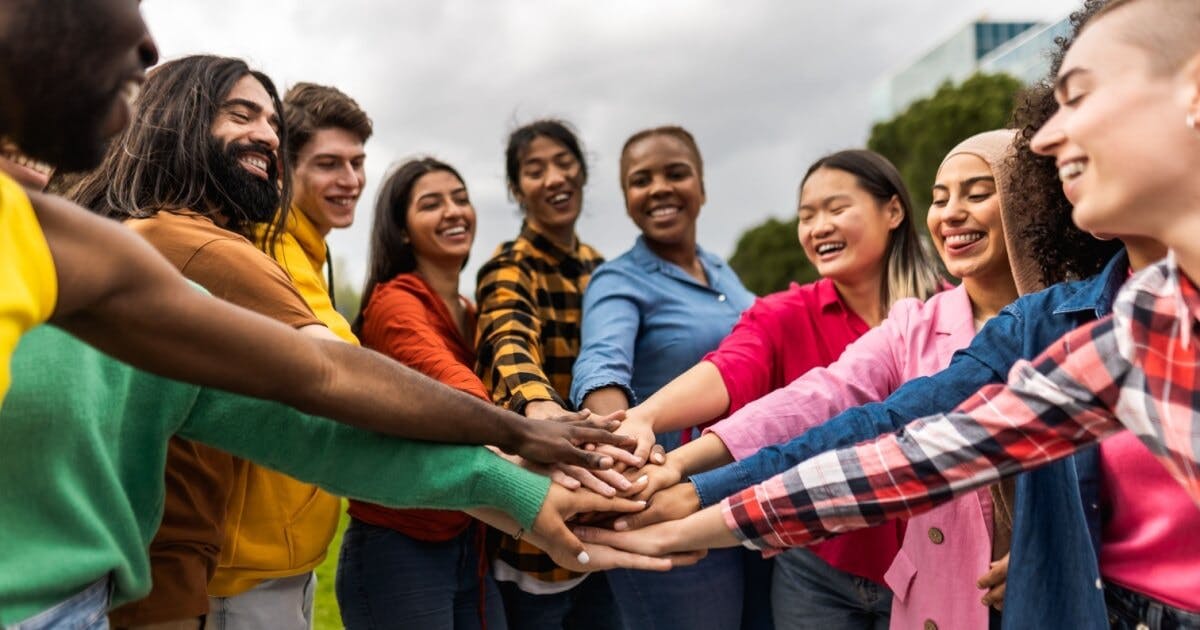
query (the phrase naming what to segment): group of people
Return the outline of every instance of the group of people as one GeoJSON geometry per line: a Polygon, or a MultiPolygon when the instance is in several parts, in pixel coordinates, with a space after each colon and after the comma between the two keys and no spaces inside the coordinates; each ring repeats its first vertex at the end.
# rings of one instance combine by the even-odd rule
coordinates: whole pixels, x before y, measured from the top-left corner
{"type": "Polygon", "coordinates": [[[351,224],[363,190],[371,117],[338,88],[301,82],[280,95],[270,78],[237,59],[198,54],[159,64],[136,0],[11,0],[0,14],[0,304],[0,628],[311,628],[315,573],[333,539],[344,496],[351,516],[339,553],[335,592],[346,628],[1200,628],[1200,239],[1200,5],[1193,0],[1084,0],[1044,82],[1021,94],[1011,127],[963,138],[938,167],[924,234],[898,169],[873,151],[848,149],[819,158],[798,180],[798,242],[822,279],[756,299],[728,264],[696,242],[705,196],[703,155],[694,136],[679,125],[649,127],[624,142],[618,170],[627,214],[641,233],[629,250],[607,261],[575,232],[590,171],[582,142],[567,122],[540,119],[511,131],[504,157],[507,186],[523,217],[522,230],[481,265],[473,301],[459,291],[477,223],[467,183],[452,165],[424,156],[393,166],[378,189],[362,303],[352,323],[334,309],[326,235],[351,224]]]}

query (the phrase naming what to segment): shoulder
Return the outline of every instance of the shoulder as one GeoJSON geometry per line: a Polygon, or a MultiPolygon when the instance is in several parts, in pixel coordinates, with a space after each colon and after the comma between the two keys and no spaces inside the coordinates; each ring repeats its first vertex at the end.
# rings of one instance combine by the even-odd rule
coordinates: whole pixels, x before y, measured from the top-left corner
{"type": "Polygon", "coordinates": [[[917,298],[904,298],[895,302],[889,312],[888,319],[895,319],[900,322],[946,320],[958,322],[972,317],[971,301],[964,287],[959,286],[937,293],[925,300],[921,300],[917,298]]]}
{"type": "Polygon", "coordinates": [[[424,310],[429,303],[430,292],[426,285],[416,274],[404,273],[396,276],[390,280],[375,287],[364,311],[364,319],[370,319],[372,314],[382,311],[415,311],[424,310]]]}

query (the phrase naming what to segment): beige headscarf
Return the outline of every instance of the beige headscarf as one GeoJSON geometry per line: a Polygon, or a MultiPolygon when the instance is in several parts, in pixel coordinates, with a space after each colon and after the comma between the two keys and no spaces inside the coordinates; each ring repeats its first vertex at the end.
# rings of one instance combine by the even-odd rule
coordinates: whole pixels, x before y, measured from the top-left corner
{"type": "MultiPolygon", "coordinates": [[[[1000,199],[1002,223],[1010,266],[1019,293],[1036,290],[1039,277],[1036,266],[1026,246],[1019,237],[1023,223],[1018,212],[1019,203],[1004,186],[1014,151],[1015,130],[1004,129],[980,133],[963,141],[948,153],[942,164],[954,156],[964,154],[975,155],[988,164],[995,180],[996,189],[1000,199]]],[[[1010,479],[990,487],[993,507],[992,559],[997,560],[1008,553],[1011,541],[1012,519],[1011,509],[1014,493],[1014,484],[1010,479]]]]}

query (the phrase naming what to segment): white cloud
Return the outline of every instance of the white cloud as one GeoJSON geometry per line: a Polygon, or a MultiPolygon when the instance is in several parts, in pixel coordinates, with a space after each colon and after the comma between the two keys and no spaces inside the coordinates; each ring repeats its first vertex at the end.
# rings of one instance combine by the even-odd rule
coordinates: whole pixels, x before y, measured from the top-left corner
{"type": "Polygon", "coordinates": [[[694,132],[704,153],[708,199],[699,227],[701,245],[724,256],[731,253],[740,231],[769,217],[792,213],[798,181],[809,163],[824,152],[863,144],[869,131],[868,93],[876,78],[916,57],[968,21],[986,13],[993,19],[1056,19],[1078,6],[1078,0],[841,0],[837,2],[806,0],[658,0],[654,1],[510,0],[270,2],[146,0],[142,9],[165,59],[201,52],[244,57],[284,86],[303,80],[335,85],[357,99],[376,121],[376,135],[368,145],[368,186],[354,227],[331,235],[333,251],[350,263],[342,276],[361,278],[376,186],[389,164],[416,154],[433,154],[455,165],[465,176],[479,215],[477,243],[462,289],[473,289],[475,269],[498,243],[515,235],[520,220],[505,193],[502,154],[507,133],[516,124],[549,114],[574,122],[590,152],[592,173],[578,230],[582,238],[612,257],[627,249],[634,236],[616,182],[617,153],[626,136],[640,128],[679,122],[694,132]]]}

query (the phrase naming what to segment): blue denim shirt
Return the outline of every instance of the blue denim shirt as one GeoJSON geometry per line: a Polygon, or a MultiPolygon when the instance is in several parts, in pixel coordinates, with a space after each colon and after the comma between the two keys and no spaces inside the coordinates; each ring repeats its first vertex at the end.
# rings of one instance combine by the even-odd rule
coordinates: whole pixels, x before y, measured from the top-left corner
{"type": "MultiPolygon", "coordinates": [[[[578,409],[587,394],[600,388],[616,386],[624,390],[631,406],[647,398],[668,382],[698,362],[729,333],[743,311],[753,303],[754,295],[744,288],[734,271],[723,260],[697,247],[697,254],[709,282],[708,287],[697,281],[676,265],[655,255],[640,236],[630,251],[601,266],[594,272],[584,296],[581,351],[574,365],[570,399],[578,409]]],[[[679,433],[661,434],[660,441],[668,450],[680,444],[679,433]]]]}
{"type": "MultiPolygon", "coordinates": [[[[1061,336],[1085,323],[1109,314],[1117,292],[1128,276],[1128,260],[1123,250],[1097,275],[1087,280],[1060,284],[1015,300],[982,328],[969,346],[955,354],[948,368],[934,375],[911,380],[882,402],[851,409],[787,443],[766,448],[748,458],[691,478],[703,506],[709,506],[740,490],[770,478],[821,452],[852,445],[901,428],[910,421],[951,409],[989,383],[1003,383],[1016,360],[1034,358],[1061,336]]],[[[1098,455],[1094,447],[1019,477],[1016,483],[1013,536],[1003,618],[1004,628],[1109,628],[1097,559],[1101,530],[1098,455]]]]}

